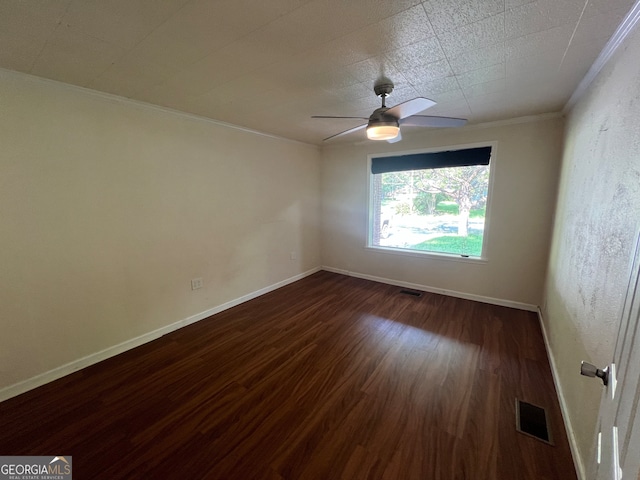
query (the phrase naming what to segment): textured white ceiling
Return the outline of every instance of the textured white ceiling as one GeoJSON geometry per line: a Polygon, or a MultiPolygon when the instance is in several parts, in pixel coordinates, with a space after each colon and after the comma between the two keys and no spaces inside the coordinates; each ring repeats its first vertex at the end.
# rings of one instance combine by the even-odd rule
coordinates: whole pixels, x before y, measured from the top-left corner
{"type": "MultiPolygon", "coordinates": [[[[439,102],[424,114],[465,117],[474,123],[561,110],[633,3],[629,0],[365,0],[0,0],[0,67],[23,72],[187,112],[300,141],[320,144],[323,138],[360,124],[358,120],[311,119],[310,115],[336,115],[367,116],[380,104],[371,87],[379,76],[388,77],[397,85],[387,104],[392,105],[421,95],[439,102]]],[[[363,131],[350,135],[352,141],[364,138],[363,131]]]]}

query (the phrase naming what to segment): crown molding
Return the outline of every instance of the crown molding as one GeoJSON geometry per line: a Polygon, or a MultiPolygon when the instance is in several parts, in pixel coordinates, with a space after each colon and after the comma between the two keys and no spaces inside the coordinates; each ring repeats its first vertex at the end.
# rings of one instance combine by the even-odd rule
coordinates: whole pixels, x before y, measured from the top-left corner
{"type": "Polygon", "coordinates": [[[632,31],[640,19],[640,0],[636,1],[623,20],[616,31],[609,40],[586,74],[580,82],[576,89],[563,109],[564,114],[568,113],[584,94],[600,72],[632,31]]]}
{"type": "Polygon", "coordinates": [[[290,143],[311,147],[318,148],[318,145],[288,138],[217,120],[207,117],[145,102],[113,94],[71,84],[26,73],[6,69],[0,67],[0,75],[4,75],[13,76],[25,81],[53,86],[53,87],[76,92],[95,97],[111,102],[125,105],[145,110],[158,112],[191,120],[197,121],[256,135],[290,143]]]}
{"type": "Polygon", "coordinates": [[[548,112],[539,114],[529,115],[494,121],[483,122],[475,124],[469,124],[461,128],[468,130],[487,128],[491,128],[511,125],[541,121],[563,117],[564,116],[563,112],[548,112]]]}
{"type": "MultiPolygon", "coordinates": [[[[558,111],[510,118],[477,123],[473,123],[453,129],[449,128],[434,128],[427,130],[431,133],[450,131],[462,132],[467,131],[480,129],[491,128],[542,121],[558,118],[564,118],[564,112],[558,111]]],[[[322,149],[325,151],[336,148],[351,146],[360,146],[372,143],[373,141],[366,139],[359,139],[350,141],[346,140],[330,145],[322,145],[322,149]]],[[[415,131],[407,134],[403,134],[403,140],[411,139],[425,134],[415,131]]],[[[384,144],[387,142],[379,142],[384,144]]]]}

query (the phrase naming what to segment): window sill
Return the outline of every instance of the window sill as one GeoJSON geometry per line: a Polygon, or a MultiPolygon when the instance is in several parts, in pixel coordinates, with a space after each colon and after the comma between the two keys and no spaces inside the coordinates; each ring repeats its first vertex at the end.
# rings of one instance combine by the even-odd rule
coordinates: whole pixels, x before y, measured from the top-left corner
{"type": "Polygon", "coordinates": [[[374,251],[379,253],[403,256],[409,257],[426,258],[436,260],[460,262],[467,263],[484,264],[488,263],[488,259],[485,257],[466,257],[459,254],[453,254],[424,251],[410,250],[392,247],[370,246],[368,245],[364,247],[367,250],[374,251]]]}

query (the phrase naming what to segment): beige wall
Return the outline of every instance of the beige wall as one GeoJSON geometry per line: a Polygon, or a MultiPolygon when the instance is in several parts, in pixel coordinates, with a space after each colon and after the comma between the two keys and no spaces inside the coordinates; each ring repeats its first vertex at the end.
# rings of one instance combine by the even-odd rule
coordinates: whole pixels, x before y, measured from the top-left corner
{"type": "Polygon", "coordinates": [[[0,389],[21,381],[310,270],[320,265],[319,230],[319,150],[315,147],[259,135],[13,73],[0,70],[0,356],[0,389]],[[190,279],[202,276],[205,288],[191,292],[190,279]],[[296,252],[297,260],[290,260],[290,252],[296,252]]]}
{"type": "Polygon", "coordinates": [[[563,118],[538,118],[534,121],[482,128],[468,128],[432,131],[404,138],[400,144],[365,142],[359,145],[330,147],[323,151],[322,186],[323,209],[322,220],[324,265],[332,268],[440,289],[530,305],[537,305],[541,303],[560,161],[563,129],[563,118]],[[485,241],[488,261],[484,263],[445,259],[432,256],[402,256],[364,248],[367,237],[367,221],[368,155],[399,149],[407,151],[488,142],[494,142],[497,146],[491,161],[493,188],[491,192],[491,218],[485,241]]]}
{"type": "Polygon", "coordinates": [[[638,233],[640,214],[640,46],[640,31],[636,29],[635,33],[614,56],[571,112],[568,119],[558,203],[545,297],[544,318],[552,355],[555,359],[561,388],[578,449],[580,465],[590,465],[601,391],[598,382],[578,375],[581,359],[602,367],[611,362],[621,307],[626,286],[632,253],[638,233]]]}

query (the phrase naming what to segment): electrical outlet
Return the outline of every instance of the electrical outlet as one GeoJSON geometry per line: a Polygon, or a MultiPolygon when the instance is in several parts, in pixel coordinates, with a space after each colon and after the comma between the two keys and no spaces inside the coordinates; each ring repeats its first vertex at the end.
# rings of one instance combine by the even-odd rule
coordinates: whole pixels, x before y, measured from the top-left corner
{"type": "Polygon", "coordinates": [[[203,279],[201,278],[196,278],[191,280],[191,289],[194,290],[200,289],[203,288],[203,279]]]}
{"type": "Polygon", "coordinates": [[[292,260],[296,260],[297,258],[297,253],[295,251],[291,251],[290,254],[290,259],[292,260]]]}

